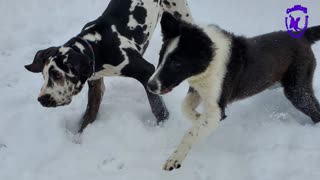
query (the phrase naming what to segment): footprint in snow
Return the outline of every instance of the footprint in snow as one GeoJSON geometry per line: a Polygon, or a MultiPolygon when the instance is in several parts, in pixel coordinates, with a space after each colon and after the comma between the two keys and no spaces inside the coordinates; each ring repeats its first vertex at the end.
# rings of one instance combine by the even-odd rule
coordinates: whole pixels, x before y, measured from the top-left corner
{"type": "Polygon", "coordinates": [[[124,169],[125,166],[124,163],[119,160],[115,158],[111,157],[112,158],[108,158],[102,161],[98,166],[98,168],[104,171],[119,171],[123,169],[124,169]]]}
{"type": "Polygon", "coordinates": [[[71,143],[77,144],[81,144],[82,142],[81,134],[80,133],[74,134],[73,132],[66,130],[66,134],[68,139],[71,141],[73,142],[71,143]]]}
{"type": "Polygon", "coordinates": [[[8,147],[4,144],[0,144],[0,150],[4,148],[6,148],[8,147]]]}

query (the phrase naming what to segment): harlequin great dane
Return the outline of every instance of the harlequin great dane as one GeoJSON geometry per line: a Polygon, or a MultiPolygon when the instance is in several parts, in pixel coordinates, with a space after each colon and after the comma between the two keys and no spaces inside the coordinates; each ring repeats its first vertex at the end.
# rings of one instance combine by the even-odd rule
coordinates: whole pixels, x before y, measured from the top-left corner
{"type": "Polygon", "coordinates": [[[281,83],[285,95],[294,106],[312,119],[314,123],[320,123],[320,105],[314,94],[312,83],[316,64],[316,60],[311,45],[320,40],[320,26],[311,27],[306,30],[303,37],[299,39],[292,38],[287,32],[282,31],[274,32],[250,38],[234,35],[214,25],[210,25],[202,27],[179,20],[168,13],[163,13],[161,23],[164,40],[160,55],[159,66],[148,82],[148,89],[155,94],[166,94],[186,79],[191,87],[182,105],[184,114],[188,119],[192,120],[192,126],[174,152],[165,163],[164,170],[171,170],[180,168],[183,161],[194,144],[203,139],[218,127],[219,121],[225,118],[225,109],[227,105],[235,101],[249,97],[259,93],[276,83],[281,83]],[[198,113],[197,108],[202,102],[203,106],[203,113],[198,113]]]}
{"type": "MultiPolygon", "coordinates": [[[[34,73],[42,73],[44,82],[37,100],[45,107],[54,107],[68,105],[71,101],[73,96],[78,94],[81,90],[84,84],[88,82],[89,88],[87,109],[83,117],[82,123],[79,132],[83,131],[87,125],[95,121],[104,92],[104,87],[103,77],[108,76],[121,76],[134,78],[140,82],[146,88],[147,82],[149,78],[153,73],[155,69],[153,65],[145,60],[143,56],[160,17],[164,11],[172,14],[177,18],[190,22],[192,19],[186,0],[111,0],[107,8],[101,16],[95,20],[86,24],[80,33],[61,46],[48,48],[37,52],[31,65],[25,65],[26,69],[34,73]]],[[[146,91],[152,111],[159,123],[168,118],[169,114],[163,101],[159,96],[146,91]]]]}

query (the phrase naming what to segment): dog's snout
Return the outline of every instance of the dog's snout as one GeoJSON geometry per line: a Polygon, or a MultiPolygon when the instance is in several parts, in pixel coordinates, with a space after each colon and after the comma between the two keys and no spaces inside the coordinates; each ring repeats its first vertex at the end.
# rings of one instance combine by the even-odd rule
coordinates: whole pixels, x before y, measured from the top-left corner
{"type": "Polygon", "coordinates": [[[155,80],[151,80],[153,81],[149,81],[147,86],[149,91],[153,93],[155,93],[159,91],[159,83],[155,80]]]}
{"type": "Polygon", "coordinates": [[[38,101],[42,104],[40,105],[47,106],[51,103],[50,102],[51,96],[48,94],[44,94],[46,95],[43,95],[39,97],[38,96],[38,101]]]}

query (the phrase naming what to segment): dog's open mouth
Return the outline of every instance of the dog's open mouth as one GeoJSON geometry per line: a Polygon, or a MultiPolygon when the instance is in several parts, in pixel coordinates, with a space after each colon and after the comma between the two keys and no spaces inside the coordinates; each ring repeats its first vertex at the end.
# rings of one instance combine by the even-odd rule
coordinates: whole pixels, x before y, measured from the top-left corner
{"type": "Polygon", "coordinates": [[[160,93],[162,95],[166,94],[172,91],[177,85],[172,85],[174,86],[171,86],[162,90],[160,93]]]}

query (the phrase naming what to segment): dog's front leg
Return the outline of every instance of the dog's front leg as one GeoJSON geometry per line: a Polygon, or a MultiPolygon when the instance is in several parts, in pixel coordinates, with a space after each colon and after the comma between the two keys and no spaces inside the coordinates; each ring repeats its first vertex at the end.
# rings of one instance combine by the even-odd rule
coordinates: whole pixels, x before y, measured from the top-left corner
{"type": "Polygon", "coordinates": [[[192,126],[184,136],[181,142],[178,146],[177,148],[174,152],[168,159],[165,163],[163,169],[167,171],[171,171],[171,170],[180,168],[182,162],[186,157],[188,153],[191,149],[193,145],[206,138],[212,132],[216,129],[220,121],[221,117],[221,110],[218,104],[213,101],[209,102],[204,102],[204,112],[196,122],[192,124],[192,126]]]}
{"type": "Polygon", "coordinates": [[[97,116],[98,111],[102,100],[103,94],[104,96],[105,87],[104,82],[102,77],[101,79],[89,81],[88,82],[89,89],[88,94],[88,102],[87,106],[86,111],[82,119],[82,123],[80,128],[79,133],[82,133],[85,128],[86,128],[88,124],[90,124],[94,122],[97,116]]]}
{"type": "Polygon", "coordinates": [[[199,94],[194,88],[190,87],[189,86],[189,90],[186,97],[185,98],[182,104],[182,111],[185,116],[194,123],[194,122],[198,120],[200,116],[200,114],[196,109],[202,101],[200,96],[199,94]]]}
{"type": "Polygon", "coordinates": [[[147,84],[150,77],[151,77],[155,70],[154,66],[143,58],[138,52],[134,52],[135,54],[130,55],[130,64],[127,65],[122,71],[123,76],[130,77],[135,79],[139,81],[143,86],[147,94],[149,102],[152,112],[156,118],[157,120],[157,124],[163,123],[163,122],[169,118],[169,113],[163,100],[159,95],[152,94],[147,88],[147,84]]]}

